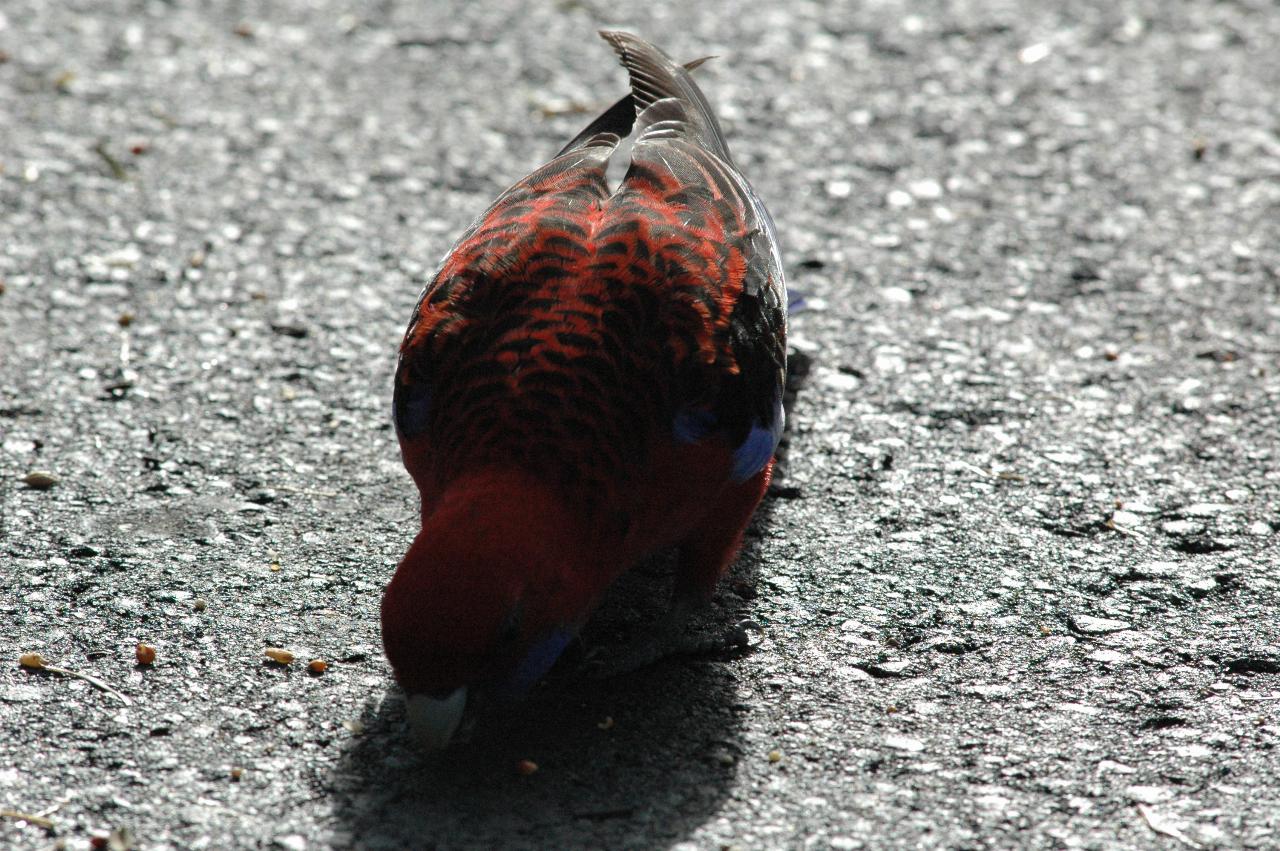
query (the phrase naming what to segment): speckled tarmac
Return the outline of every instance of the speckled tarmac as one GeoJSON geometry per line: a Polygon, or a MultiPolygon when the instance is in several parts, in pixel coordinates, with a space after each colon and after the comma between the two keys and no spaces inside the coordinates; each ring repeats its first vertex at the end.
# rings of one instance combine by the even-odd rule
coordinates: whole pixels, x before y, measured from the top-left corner
{"type": "MultiPolygon", "coordinates": [[[[17,849],[86,848],[95,834],[138,849],[511,848],[1273,848],[1280,845],[1280,16],[1271,1],[653,3],[627,11],[592,0],[535,3],[6,0],[0,21],[0,647],[0,846],[17,849]],[[793,409],[786,464],[704,629],[751,616],[765,631],[752,653],[676,661],[600,684],[560,673],[515,716],[481,719],[467,744],[433,762],[404,745],[402,706],[381,653],[376,616],[381,589],[415,529],[416,501],[387,420],[394,352],[417,294],[453,238],[506,185],[540,163],[623,90],[624,78],[595,29],[632,28],[680,57],[719,56],[698,72],[739,161],[776,216],[792,285],[807,301],[792,321],[793,346],[812,362],[793,409]],[[111,687],[16,665],[29,650],[111,687]],[[264,661],[264,646],[288,647],[301,658],[287,667],[264,661]],[[134,664],[137,640],[158,648],[154,667],[134,664]],[[22,484],[35,469],[58,478],[48,490],[22,484]],[[321,676],[302,668],[314,656],[331,663],[321,676]]],[[[661,564],[616,594],[595,633],[606,646],[660,606],[661,564]]]]}

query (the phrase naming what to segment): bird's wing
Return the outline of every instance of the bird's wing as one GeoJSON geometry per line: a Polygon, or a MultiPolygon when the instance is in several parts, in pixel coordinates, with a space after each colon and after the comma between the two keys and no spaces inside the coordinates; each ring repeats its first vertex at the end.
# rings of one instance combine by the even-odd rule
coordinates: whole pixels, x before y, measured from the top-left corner
{"type": "Polygon", "coordinates": [[[619,193],[636,195],[636,207],[658,220],[649,230],[651,241],[661,246],[672,271],[669,287],[687,297],[703,321],[703,328],[676,328],[693,338],[674,351],[695,347],[705,368],[687,370],[682,403],[675,412],[673,427],[677,440],[694,443],[713,433],[725,434],[734,449],[733,478],[743,481],[761,470],[772,457],[783,430],[782,392],[785,375],[786,288],[774,225],[769,213],[731,158],[719,123],[689,72],[654,46],[628,33],[606,32],[601,35],[612,45],[630,74],[637,133],[630,166],[619,193]]]}

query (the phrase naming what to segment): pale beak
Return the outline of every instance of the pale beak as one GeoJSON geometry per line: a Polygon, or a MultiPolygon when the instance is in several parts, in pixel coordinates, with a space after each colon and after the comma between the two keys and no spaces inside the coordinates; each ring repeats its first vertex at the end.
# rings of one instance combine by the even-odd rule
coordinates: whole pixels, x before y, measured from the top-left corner
{"type": "Polygon", "coordinates": [[[411,736],[428,751],[439,751],[447,747],[462,718],[467,696],[467,687],[460,687],[443,698],[433,698],[424,694],[410,694],[407,700],[407,717],[411,736]]]}

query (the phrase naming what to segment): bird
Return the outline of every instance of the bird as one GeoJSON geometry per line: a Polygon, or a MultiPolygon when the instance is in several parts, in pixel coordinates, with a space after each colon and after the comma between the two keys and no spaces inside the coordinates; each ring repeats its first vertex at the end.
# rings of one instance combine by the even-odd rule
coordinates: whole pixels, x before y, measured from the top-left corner
{"type": "Polygon", "coordinates": [[[767,489],[784,422],[787,292],[773,219],[733,160],[719,122],[690,72],[705,60],[680,65],[649,41],[622,31],[600,31],[629,74],[629,90],[546,163],[505,191],[457,240],[419,297],[400,348],[394,381],[393,417],[403,462],[421,494],[421,526],[385,590],[380,613],[385,653],[405,697],[412,736],[428,750],[444,750],[454,737],[471,693],[517,699],[542,680],[618,577],[657,550],[677,550],[671,622],[710,599],[739,550],[744,532],[767,489]],[[624,176],[609,183],[610,159],[627,158],[624,176]]]}

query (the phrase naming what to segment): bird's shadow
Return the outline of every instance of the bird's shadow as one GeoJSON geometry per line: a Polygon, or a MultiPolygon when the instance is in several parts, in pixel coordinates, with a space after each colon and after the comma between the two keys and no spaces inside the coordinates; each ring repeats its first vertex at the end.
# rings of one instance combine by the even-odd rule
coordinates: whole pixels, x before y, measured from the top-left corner
{"type": "Polygon", "coordinates": [[[596,682],[570,673],[553,678],[524,704],[480,717],[468,740],[437,756],[418,753],[406,735],[403,698],[394,686],[365,715],[363,728],[330,779],[340,828],[351,846],[362,848],[432,848],[665,847],[689,835],[718,811],[730,787],[741,752],[741,702],[731,670],[720,660],[669,660],[628,675],[596,682]]]}

